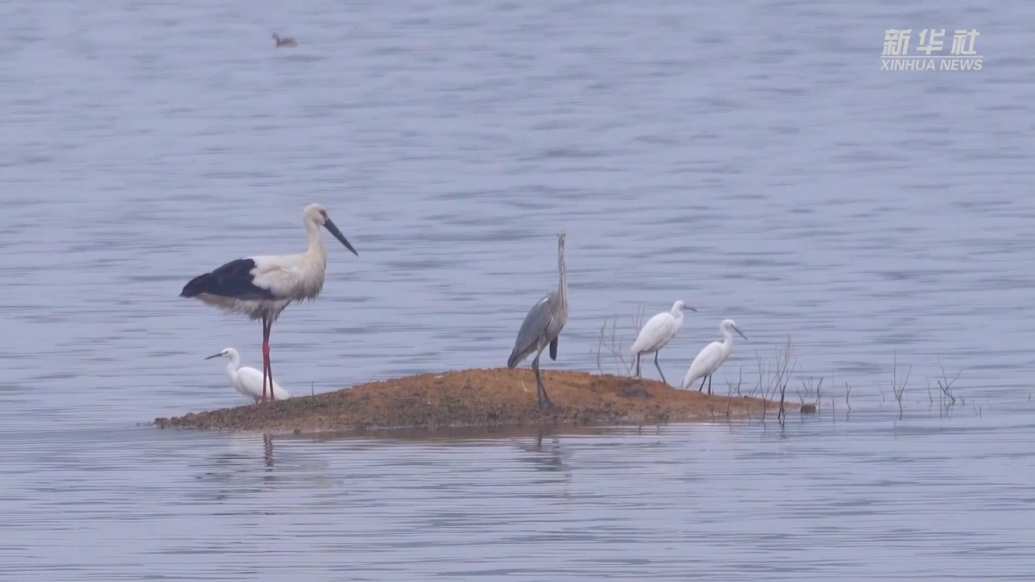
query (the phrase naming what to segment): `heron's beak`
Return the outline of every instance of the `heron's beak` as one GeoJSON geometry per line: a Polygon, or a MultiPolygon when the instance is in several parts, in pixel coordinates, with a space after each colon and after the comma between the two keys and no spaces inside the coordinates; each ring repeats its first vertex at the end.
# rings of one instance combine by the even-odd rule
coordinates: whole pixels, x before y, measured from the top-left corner
{"type": "Polygon", "coordinates": [[[685,304],[683,308],[685,310],[689,310],[695,312],[697,312],[698,311],[694,308],[689,306],[685,306],[685,304]]]}
{"type": "Polygon", "coordinates": [[[203,359],[207,360],[215,358],[220,357],[224,354],[220,353],[218,353],[203,359]]]}
{"type": "Polygon", "coordinates": [[[750,341],[736,326],[733,326],[733,329],[742,337],[746,340],[750,341]]]}
{"type": "Polygon", "coordinates": [[[341,232],[332,221],[331,219],[327,218],[324,224],[325,228],[337,239],[356,256],[359,254],[356,251],[341,232]]]}

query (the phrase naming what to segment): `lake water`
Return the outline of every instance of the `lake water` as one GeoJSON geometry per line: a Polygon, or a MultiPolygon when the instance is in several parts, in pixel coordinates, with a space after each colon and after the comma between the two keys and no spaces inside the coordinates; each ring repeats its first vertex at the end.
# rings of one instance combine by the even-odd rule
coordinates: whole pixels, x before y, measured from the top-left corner
{"type": "Polygon", "coordinates": [[[538,2],[245,3],[18,2],[0,4],[0,440],[0,579],[19,580],[678,580],[1032,579],[1035,575],[1033,355],[1035,260],[1033,4],[1006,1],[985,9],[962,2],[859,4],[762,1],[724,7],[663,0],[634,3],[538,2]],[[331,244],[328,281],[318,302],[289,307],[273,330],[272,354],[277,381],[301,395],[417,372],[503,365],[526,310],[556,283],[555,232],[566,231],[571,313],[553,369],[593,370],[600,326],[614,317],[632,342],[631,315],[664,311],[678,298],[697,308],[660,358],[673,383],[728,316],[747,334],[714,382],[757,382],[758,365],[791,337],[800,381],[825,377],[819,416],[778,426],[774,421],[471,436],[311,439],[160,431],[137,422],[244,403],[225,383],[224,362],[201,359],[231,345],[257,367],[261,327],[176,296],[187,280],[241,255],[303,251],[301,208],[321,201],[360,254],[331,244]],[[880,71],[884,30],[941,29],[977,29],[982,71],[880,71]],[[893,360],[911,372],[900,412],[890,384],[893,360]],[[958,402],[946,411],[935,384],[944,366],[958,402]],[[298,39],[297,49],[273,49],[272,32],[298,39]]]}

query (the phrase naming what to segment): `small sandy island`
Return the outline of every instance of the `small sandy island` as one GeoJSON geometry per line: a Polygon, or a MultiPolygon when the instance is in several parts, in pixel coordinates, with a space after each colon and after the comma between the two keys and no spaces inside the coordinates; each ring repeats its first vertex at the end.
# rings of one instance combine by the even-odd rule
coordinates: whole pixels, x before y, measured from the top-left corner
{"type": "MultiPolygon", "coordinates": [[[[542,414],[537,408],[535,380],[531,370],[499,368],[430,373],[364,384],[333,392],[293,398],[264,405],[249,405],[155,420],[154,425],[163,428],[182,428],[279,433],[308,433],[407,428],[488,427],[547,424],[572,426],[602,424],[655,424],[684,421],[738,418],[761,414],[766,405],[762,399],[743,396],[708,395],[694,390],[680,390],[653,380],[569,371],[542,371],[543,379],[555,408],[542,414]]],[[[779,402],[769,402],[768,408],[775,411],[779,402]]]]}

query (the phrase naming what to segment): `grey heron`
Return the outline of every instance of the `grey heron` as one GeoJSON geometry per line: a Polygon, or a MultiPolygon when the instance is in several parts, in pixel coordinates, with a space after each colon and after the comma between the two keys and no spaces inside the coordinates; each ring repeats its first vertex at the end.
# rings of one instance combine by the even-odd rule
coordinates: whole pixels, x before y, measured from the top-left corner
{"type": "Polygon", "coordinates": [[[733,320],[727,319],[720,323],[720,330],[725,338],[723,342],[713,342],[704,347],[694,359],[682,383],[682,388],[688,388],[698,379],[702,379],[699,391],[702,391],[706,380],[708,384],[708,393],[711,394],[711,376],[724,363],[731,353],[733,340],[730,329],[735,331],[746,340],[748,339],[737,327],[733,320]]]}
{"type": "Polygon", "coordinates": [[[536,356],[532,363],[537,385],[537,402],[540,410],[544,410],[552,405],[541,379],[539,363],[542,352],[549,346],[550,359],[556,361],[558,349],[558,337],[568,319],[568,300],[564,254],[565,233],[557,233],[558,245],[558,258],[559,282],[557,291],[551,292],[538,301],[528,312],[520,328],[512,351],[508,360],[508,368],[513,369],[522,361],[535,351],[536,356]]]}
{"type": "Polygon", "coordinates": [[[303,222],[308,236],[309,248],[304,254],[256,256],[234,260],[208,273],[196,277],[186,284],[181,292],[180,297],[194,298],[226,312],[245,314],[252,320],[261,319],[263,327],[263,392],[261,401],[266,402],[267,377],[272,383],[272,374],[269,356],[269,339],[272,326],[282,312],[290,303],[316,299],[323,287],[327,262],[327,252],[319,228],[323,226],[354,254],[359,255],[329,217],[325,208],[318,204],[311,204],[303,210],[303,222]]]}
{"type": "Polygon", "coordinates": [[[632,354],[636,356],[636,377],[640,377],[640,360],[642,354],[655,353],[654,362],[663,382],[668,384],[658,362],[658,356],[662,348],[666,346],[669,341],[674,338],[683,323],[684,317],[683,310],[687,309],[696,312],[695,308],[686,306],[683,301],[677,300],[670,311],[657,314],[648,320],[641,330],[631,349],[632,354]]]}

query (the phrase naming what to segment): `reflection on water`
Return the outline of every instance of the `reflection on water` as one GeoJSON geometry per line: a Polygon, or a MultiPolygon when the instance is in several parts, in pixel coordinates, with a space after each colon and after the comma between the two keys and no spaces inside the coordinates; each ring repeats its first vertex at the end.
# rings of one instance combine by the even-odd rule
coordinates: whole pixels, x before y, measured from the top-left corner
{"type": "MultiPolygon", "coordinates": [[[[145,517],[163,536],[138,540],[116,535],[130,555],[192,554],[189,571],[201,579],[256,569],[269,578],[289,571],[320,577],[345,568],[353,578],[411,579],[424,576],[536,579],[647,578],[678,579],[691,569],[706,578],[827,579],[850,573],[863,577],[953,575],[986,579],[988,572],[1017,577],[1035,572],[1025,541],[1029,527],[1022,516],[1033,504],[1023,472],[1035,457],[1022,437],[1034,426],[1023,414],[1003,415],[993,424],[975,416],[940,419],[915,413],[911,421],[900,424],[892,411],[870,411],[837,421],[825,415],[783,426],[760,422],[580,430],[516,430],[507,434],[424,434],[381,439],[361,437],[318,438],[223,435],[142,430],[91,436],[107,450],[127,449],[124,466],[142,466],[147,458],[164,460],[136,476],[132,496],[105,495],[96,510],[131,524],[145,517]],[[252,550],[218,540],[243,535],[252,550]]],[[[16,521],[26,544],[52,535],[61,522],[16,521]]],[[[77,472],[49,470],[59,486],[37,498],[43,509],[67,491],[83,495],[63,482],[77,472]]],[[[115,472],[95,475],[97,491],[127,491],[115,472]]],[[[78,564],[84,577],[136,570],[78,564]]],[[[151,572],[173,576],[182,565],[170,563],[151,572]]],[[[19,488],[37,479],[32,472],[17,478],[19,488]]],[[[82,440],[72,457],[90,457],[82,440]]],[[[26,569],[43,580],[46,569],[26,569]]]]}
{"type": "Polygon", "coordinates": [[[1035,428],[1029,412],[1019,411],[945,417],[914,406],[903,422],[893,409],[872,408],[837,417],[828,411],[781,426],[771,420],[641,427],[568,429],[527,427],[502,430],[398,431],[383,436],[279,436],[140,429],[120,430],[12,435],[2,455],[5,481],[3,533],[17,544],[4,545],[8,575],[27,580],[132,578],[158,576],[204,579],[247,575],[269,580],[286,576],[320,579],[346,572],[349,579],[417,579],[429,576],[489,579],[680,579],[691,570],[708,579],[806,579],[958,576],[967,579],[1025,578],[1035,572],[1028,546],[1032,505],[1028,477],[1035,458],[1027,437],[1035,428]]]}

